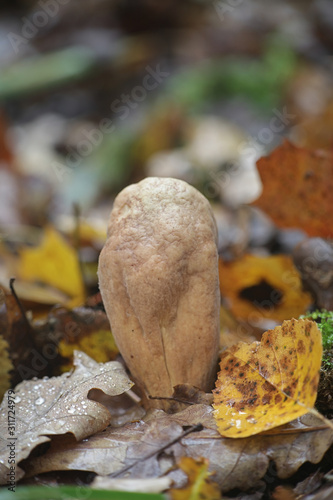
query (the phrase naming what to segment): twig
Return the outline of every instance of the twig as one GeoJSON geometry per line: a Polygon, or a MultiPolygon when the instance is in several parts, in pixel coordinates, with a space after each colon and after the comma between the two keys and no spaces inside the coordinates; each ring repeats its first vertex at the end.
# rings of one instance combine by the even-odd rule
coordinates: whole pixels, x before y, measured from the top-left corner
{"type": "Polygon", "coordinates": [[[27,317],[26,312],[21,301],[17,295],[14,287],[14,283],[16,278],[10,278],[9,282],[9,286],[12,294],[19,308],[23,319],[26,324],[27,328],[30,330],[32,329],[31,325],[27,317]]]}
{"type": "Polygon", "coordinates": [[[198,403],[196,403],[184,400],[179,398],[169,397],[163,397],[153,396],[149,396],[149,399],[154,400],[166,400],[173,401],[190,405],[194,405],[198,403]]]}
{"type": "Polygon", "coordinates": [[[185,431],[179,436],[171,441],[167,444],[161,448],[149,454],[144,457],[137,460],[131,464],[123,468],[118,471],[111,474],[107,477],[116,477],[126,472],[132,468],[139,463],[153,457],[155,455],[162,452],[183,438],[189,434],[193,432],[199,431],[203,429],[203,425],[200,423],[190,427],[190,428],[185,431]]]}
{"type": "Polygon", "coordinates": [[[132,390],[130,389],[124,393],[133,401],[138,404],[139,403],[141,402],[141,398],[132,390]]]}
{"type": "Polygon", "coordinates": [[[88,296],[86,283],[82,260],[81,256],[80,227],[80,216],[81,212],[80,207],[78,203],[73,203],[73,213],[74,217],[75,225],[73,233],[74,247],[76,251],[78,259],[79,267],[83,284],[85,297],[88,296]]]}

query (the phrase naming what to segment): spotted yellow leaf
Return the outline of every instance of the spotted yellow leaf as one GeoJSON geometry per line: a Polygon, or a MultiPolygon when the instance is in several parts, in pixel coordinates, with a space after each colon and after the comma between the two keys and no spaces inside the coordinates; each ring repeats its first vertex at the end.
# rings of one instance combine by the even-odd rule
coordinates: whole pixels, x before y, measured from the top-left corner
{"type": "Polygon", "coordinates": [[[322,353],[321,333],[315,322],[305,319],[296,320],[292,319],[264,333],[261,342],[255,342],[248,344],[241,342],[233,346],[222,353],[219,373],[214,392],[214,414],[219,431],[223,436],[236,438],[249,436],[286,423],[306,413],[312,409],[316,399],[322,353]]]}

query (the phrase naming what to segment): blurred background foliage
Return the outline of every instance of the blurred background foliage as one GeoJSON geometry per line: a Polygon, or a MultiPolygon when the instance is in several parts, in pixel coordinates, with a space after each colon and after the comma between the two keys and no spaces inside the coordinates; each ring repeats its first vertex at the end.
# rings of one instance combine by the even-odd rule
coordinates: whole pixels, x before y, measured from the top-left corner
{"type": "Polygon", "coordinates": [[[262,188],[255,164],[257,159],[270,151],[287,136],[300,146],[332,148],[332,25],[332,3],[328,0],[307,1],[285,0],[268,4],[263,0],[185,0],[181,2],[174,0],[17,0],[0,4],[0,225],[3,260],[1,283],[6,285],[10,264],[8,252],[17,257],[21,246],[37,245],[42,241],[40,229],[51,223],[79,248],[89,293],[97,290],[96,261],[104,239],[106,222],[114,197],[123,187],[148,175],[179,177],[193,184],[205,194],[213,204],[219,229],[219,251],[226,257],[239,254],[246,248],[266,246],[266,253],[287,252],[302,236],[297,232],[279,232],[257,208],[243,206],[257,198],[262,188]],[[317,123],[316,134],[309,132],[309,124],[317,123]]]}

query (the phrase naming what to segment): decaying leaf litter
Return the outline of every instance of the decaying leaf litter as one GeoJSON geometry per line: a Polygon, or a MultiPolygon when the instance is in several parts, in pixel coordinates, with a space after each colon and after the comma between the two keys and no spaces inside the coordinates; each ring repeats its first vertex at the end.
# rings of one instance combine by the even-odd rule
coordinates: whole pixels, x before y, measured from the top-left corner
{"type": "MultiPolygon", "coordinates": [[[[117,362],[110,362],[103,365],[96,362],[83,353],[79,351],[74,360],[75,369],[73,373],[66,373],[56,379],[34,379],[23,382],[15,388],[15,412],[18,416],[15,433],[19,442],[17,458],[18,462],[27,457],[33,448],[44,442],[49,440],[48,435],[72,433],[79,441],[93,434],[107,426],[110,420],[110,414],[104,406],[89,399],[89,391],[94,388],[103,389],[108,393],[115,396],[129,390],[133,384],[128,378],[122,366],[117,362]]],[[[5,484],[7,479],[6,458],[8,441],[2,437],[1,453],[2,457],[1,483],[5,484]]],[[[2,436],[6,435],[8,424],[5,413],[6,408],[2,406],[2,421],[3,427],[1,431],[2,436]]],[[[18,470],[18,474],[23,475],[23,471],[18,470]]]]}
{"type": "MultiPolygon", "coordinates": [[[[16,78],[15,85],[9,83],[10,71],[0,81],[0,92],[6,104],[15,96],[23,110],[37,87],[50,96],[56,87],[53,71],[43,76],[43,66],[59,64],[57,82],[63,82],[55,118],[50,119],[41,106],[35,116],[23,120],[6,105],[1,120],[1,181],[5,187],[1,202],[1,304],[2,394],[11,386],[17,393],[16,482],[33,485],[39,481],[55,486],[53,471],[58,471],[57,483],[65,482],[65,470],[75,485],[85,470],[87,487],[124,488],[147,491],[166,491],[170,498],[217,498],[231,490],[242,499],[241,489],[262,499],[281,494],[281,487],[293,495],[308,495],[315,489],[301,490],[309,462],[322,475],[331,468],[330,447],[333,435],[328,423],[311,413],[316,395],[321,354],[319,332],[309,320],[296,320],[312,308],[332,309],[330,172],[332,168],[331,84],[323,58],[317,66],[293,44],[280,44],[251,28],[251,18],[272,32],[272,19],[279,20],[286,5],[290,9],[282,24],[274,20],[273,32],[293,18],[292,13],[316,27],[316,43],[330,46],[323,23],[322,2],[315,2],[315,15],[298,11],[292,2],[282,2],[268,20],[266,8],[259,2],[223,12],[223,5],[213,7],[210,30],[217,35],[212,61],[204,61],[212,48],[206,41],[202,66],[190,63],[183,74],[173,76],[156,90],[161,106],[154,108],[153,95],[126,110],[126,119],[116,121],[112,136],[105,131],[110,124],[88,116],[89,123],[73,116],[69,121],[63,103],[75,100],[75,79],[94,104],[105,97],[99,86],[108,79],[85,80],[91,68],[102,73],[110,63],[103,59],[103,65],[73,48],[38,60],[15,66],[16,76],[31,68],[34,78],[16,78]],[[122,188],[147,176],[183,179],[198,188],[210,202],[217,222],[221,298],[220,343],[222,374],[229,360],[240,363],[239,352],[248,353],[229,377],[218,377],[214,406],[226,407],[220,424],[233,430],[245,426],[248,437],[236,438],[221,437],[216,428],[211,391],[205,395],[184,384],[168,395],[155,391],[150,405],[169,409],[148,409],[149,397],[142,408],[137,387],[127,393],[130,382],[126,377],[118,395],[110,395],[110,385],[93,376],[98,367],[110,376],[109,361],[125,375],[97,287],[96,265],[105,237],[106,222],[114,197],[122,188]],[[52,412],[67,410],[67,400],[77,396],[76,370],[68,373],[75,348],[88,354],[78,353],[90,374],[84,382],[74,417],[56,417],[52,412]],[[83,140],[103,138],[102,142],[73,162],[83,140]],[[228,59],[221,49],[237,39],[236,62],[228,59]],[[18,432],[20,407],[34,416],[24,421],[24,437],[18,432]],[[49,387],[58,388],[58,399],[46,410],[49,387]],[[283,324],[289,344],[281,344],[274,332],[283,324]],[[21,394],[32,388],[39,393],[22,406],[21,394]],[[79,201],[83,216],[70,216],[72,200],[79,201]],[[277,348],[288,349],[288,357],[265,358],[277,348]],[[264,119],[260,124],[246,108],[249,102],[264,119]],[[218,104],[219,116],[207,114],[207,103],[218,104]],[[269,418],[273,398],[285,403],[269,418]],[[12,276],[18,302],[7,285],[12,276]],[[269,352],[259,344],[269,337],[269,352]],[[61,73],[69,62],[72,74],[61,73]],[[6,143],[7,130],[16,140],[6,143]],[[233,105],[241,95],[241,107],[233,105]],[[312,331],[307,339],[305,324],[312,331]],[[321,96],[312,101],[307,95],[321,96]]],[[[137,32],[135,42],[117,45],[122,66],[117,75],[130,74],[135,65],[162,78],[171,71],[154,63],[161,44],[146,44],[137,32]]],[[[328,375],[322,391],[323,373],[329,373],[330,345],[319,314],[311,316],[323,331],[324,361],[319,388],[320,409],[330,418],[328,375]]],[[[176,34],[186,16],[176,7],[171,18],[151,7],[157,27],[167,19],[176,34]]],[[[201,33],[204,8],[188,3],[192,14],[188,33],[201,33]]],[[[122,98],[124,77],[112,84],[112,99],[122,98]]],[[[14,402],[7,392],[2,404],[4,423],[14,402]]],[[[172,320],[162,315],[173,308],[159,300],[163,328],[172,320]]],[[[76,10],[72,4],[64,8],[60,23],[76,10]]],[[[118,12],[124,34],[130,32],[125,16],[118,12]]],[[[28,42],[39,53],[42,40],[38,37],[28,42]]],[[[54,48],[58,48],[52,29],[46,34],[54,48]]],[[[179,57],[176,44],[169,45],[171,53],[179,57]]],[[[137,84],[146,81],[136,73],[137,84]]],[[[171,281],[169,299],[176,283],[171,281]]],[[[315,488],[326,487],[321,479],[315,488]]],[[[200,370],[200,358],[193,371],[200,370]]]]}

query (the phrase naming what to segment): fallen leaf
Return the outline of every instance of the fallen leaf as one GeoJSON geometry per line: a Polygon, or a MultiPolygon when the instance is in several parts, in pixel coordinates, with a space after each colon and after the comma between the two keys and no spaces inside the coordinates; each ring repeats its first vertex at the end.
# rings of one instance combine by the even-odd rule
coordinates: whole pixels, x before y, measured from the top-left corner
{"type": "Polygon", "coordinates": [[[19,277],[23,280],[34,282],[39,281],[46,285],[51,285],[69,296],[67,306],[72,307],[80,305],[84,302],[84,288],[77,253],[53,227],[47,226],[44,231],[44,236],[40,245],[34,248],[25,248],[20,250],[20,260],[18,264],[17,271],[19,277]]]}
{"type": "MultiPolygon", "coordinates": [[[[213,410],[212,406],[205,404],[197,404],[192,406],[191,406],[184,410],[173,415],[172,416],[172,421],[180,425],[184,428],[186,428],[190,425],[196,425],[201,424],[204,428],[217,432],[217,427],[215,419],[213,415],[214,410],[213,410]]],[[[149,413],[145,418],[146,423],[150,421],[149,413]]]]}
{"type": "Polygon", "coordinates": [[[304,500],[331,500],[333,497],[333,487],[331,486],[326,486],[322,488],[317,492],[316,493],[309,496],[304,497],[304,500]]]}
{"type": "Polygon", "coordinates": [[[333,442],[333,434],[332,429],[326,427],[319,418],[311,414],[307,414],[289,423],[264,434],[236,440],[227,438],[217,439],[214,431],[205,429],[201,432],[193,433],[181,440],[188,456],[198,457],[205,453],[209,458],[210,464],[209,471],[216,471],[216,480],[224,492],[237,488],[244,490],[255,487],[264,476],[268,477],[272,480],[278,478],[284,479],[293,475],[305,462],[318,463],[333,442]],[[276,465],[270,468],[270,461],[276,465]]]}
{"type": "Polygon", "coordinates": [[[171,496],[172,500],[203,500],[207,499],[212,500],[217,500],[221,499],[221,494],[219,486],[211,480],[212,473],[208,472],[208,467],[209,461],[204,458],[196,459],[196,460],[190,457],[182,457],[179,462],[178,467],[185,472],[188,478],[188,483],[184,488],[176,489],[172,488],[169,492],[171,496]]]}
{"type": "Polygon", "coordinates": [[[9,345],[7,341],[0,335],[0,400],[6,391],[10,386],[10,372],[13,368],[13,365],[9,357],[9,345]]]}
{"type": "Polygon", "coordinates": [[[7,344],[8,354],[12,364],[13,369],[10,374],[10,382],[12,386],[20,382],[24,379],[39,374],[41,377],[47,375],[46,366],[52,366],[55,357],[44,364],[40,361],[44,359],[41,351],[36,343],[35,334],[34,330],[23,315],[14,297],[0,288],[0,327],[3,339],[7,344]]]}
{"type": "Polygon", "coordinates": [[[171,397],[150,397],[149,399],[153,400],[157,400],[168,401],[169,404],[168,409],[168,413],[176,413],[188,407],[188,405],[194,405],[203,404],[208,405],[212,404],[213,400],[213,393],[206,393],[197,387],[193,386],[190,384],[179,384],[173,387],[173,393],[171,397]]]}
{"type": "Polygon", "coordinates": [[[324,478],[325,474],[319,468],[309,475],[302,481],[298,483],[294,490],[298,497],[298,498],[302,495],[308,495],[316,491],[320,488],[323,483],[324,478]]]}
{"type": "Polygon", "coordinates": [[[59,338],[58,349],[59,347],[59,354],[68,362],[62,363],[61,370],[68,370],[72,365],[73,354],[75,350],[83,351],[96,361],[101,362],[107,362],[115,359],[119,352],[110,329],[110,324],[105,312],[97,308],[91,307],[81,307],[70,310],[64,307],[59,307],[52,310],[44,324],[47,330],[51,329],[54,334],[59,338]]]}
{"type": "Polygon", "coordinates": [[[188,456],[198,459],[203,456],[209,456],[209,472],[216,472],[216,481],[224,493],[238,487],[243,490],[258,486],[260,480],[267,474],[272,479],[291,477],[305,462],[318,463],[333,442],[333,430],[327,427],[314,415],[308,414],[270,432],[237,440],[222,437],[216,429],[211,407],[203,405],[194,405],[177,414],[167,415],[161,410],[153,410],[141,421],[128,424],[121,428],[109,427],[81,442],[76,442],[72,436],[53,437],[48,451],[41,456],[30,458],[23,463],[28,477],[54,470],[61,471],[91,471],[103,476],[110,474],[120,478],[143,478],[160,477],[166,474],[175,481],[175,487],[183,485],[183,475],[180,481],[171,470],[182,456],[188,456]],[[194,425],[199,422],[209,425],[211,419],[211,427],[188,435],[165,450],[163,454],[159,453],[160,449],[174,439],[182,435],[184,426],[194,425]],[[130,465],[134,466],[121,475],[121,470],[130,465]],[[145,459],[153,451],[157,453],[152,457],[145,459]],[[269,467],[272,462],[277,468],[269,467]]]}
{"type": "Polygon", "coordinates": [[[306,413],[312,409],[316,400],[322,354],[321,333],[315,322],[304,319],[297,320],[293,319],[264,333],[261,342],[255,342],[251,344],[239,343],[222,353],[219,373],[214,392],[214,400],[215,416],[219,431],[223,436],[236,438],[249,436],[286,423],[306,413]]]}
{"type": "Polygon", "coordinates": [[[184,401],[185,403],[196,404],[203,404],[210,405],[213,401],[213,395],[210,393],[206,393],[200,389],[189,384],[181,384],[174,386],[174,392],[172,397],[180,401],[184,401]]]}
{"type": "Polygon", "coordinates": [[[297,500],[297,496],[293,491],[291,487],[281,486],[277,486],[272,494],[272,499],[275,500],[297,500]]]}
{"type": "Polygon", "coordinates": [[[48,306],[58,304],[64,304],[69,302],[69,296],[53,287],[43,284],[39,282],[33,283],[25,281],[19,280],[15,280],[15,289],[17,294],[21,301],[23,301],[31,306],[30,309],[33,307],[35,316],[36,305],[44,305],[48,306]]]}
{"type": "Polygon", "coordinates": [[[331,200],[331,194],[333,190],[333,151],[313,151],[295,146],[286,140],[282,145],[277,148],[269,155],[258,160],[257,165],[263,184],[263,191],[260,197],[253,203],[270,216],[277,225],[284,228],[299,228],[305,231],[310,236],[332,237],[333,204],[331,200]]]}
{"type": "Polygon", "coordinates": [[[98,305],[85,306],[69,309],[63,306],[55,306],[44,319],[32,323],[41,351],[52,342],[54,351],[58,353],[53,371],[51,369],[46,375],[58,375],[60,371],[68,371],[73,365],[73,354],[75,350],[83,351],[96,361],[101,362],[105,362],[114,360],[118,354],[118,349],[115,344],[110,328],[110,324],[105,312],[101,310],[98,305]]]}
{"type": "Polygon", "coordinates": [[[260,325],[262,321],[269,319],[281,322],[286,319],[299,316],[305,312],[312,301],[311,295],[303,291],[300,275],[293,263],[291,257],[284,255],[278,255],[263,257],[246,254],[234,261],[228,262],[219,259],[220,290],[234,316],[251,324],[260,325]]]}
{"type": "MultiPolygon", "coordinates": [[[[10,382],[0,396],[2,397],[5,391],[10,385],[14,386],[23,380],[38,376],[38,377],[59,375],[60,371],[66,371],[73,367],[73,350],[81,350],[97,361],[104,362],[114,360],[118,353],[110,328],[109,321],[104,311],[100,310],[99,303],[94,307],[81,307],[70,310],[58,305],[51,310],[46,318],[37,320],[30,320],[30,324],[25,320],[19,307],[13,296],[5,292],[0,287],[0,329],[3,339],[8,345],[9,358],[11,362],[10,382]]],[[[6,369],[3,363],[1,368],[6,369]]]]}
{"type": "MultiPolygon", "coordinates": [[[[138,478],[157,477],[168,470],[177,463],[172,458],[164,460],[162,466],[157,456],[144,460],[144,458],[155,450],[157,455],[162,447],[183,434],[183,426],[187,427],[201,423],[211,430],[216,438],[221,438],[217,432],[212,407],[204,405],[194,405],[174,415],[167,415],[161,410],[152,410],[142,419],[117,428],[109,427],[102,432],[96,434],[84,442],[79,443],[71,436],[62,436],[61,440],[56,437],[52,438],[51,446],[46,454],[28,460],[23,464],[28,476],[30,476],[54,470],[89,470],[103,476],[119,472],[123,468],[131,464],[135,465],[128,472],[130,477],[138,478]]],[[[185,453],[180,445],[176,445],[178,450],[176,458],[180,458],[185,453]]]]}
{"type": "MultiPolygon", "coordinates": [[[[106,362],[115,358],[119,352],[116,345],[110,330],[98,330],[77,340],[74,346],[67,343],[64,340],[59,343],[59,351],[62,357],[72,357],[74,350],[81,350],[97,361],[102,362],[106,362]]],[[[63,366],[63,369],[68,369],[72,365],[63,366]]]]}
{"type": "MultiPolygon", "coordinates": [[[[74,359],[75,371],[56,377],[48,379],[24,381],[15,388],[15,409],[16,419],[14,435],[8,435],[8,404],[6,394],[1,406],[0,441],[0,484],[5,484],[9,470],[8,457],[8,442],[16,438],[14,446],[16,464],[28,456],[36,446],[50,440],[49,436],[70,433],[74,434],[76,439],[80,440],[103,429],[109,424],[111,417],[109,412],[104,406],[89,399],[89,391],[94,388],[98,388],[110,395],[117,395],[129,390],[133,384],[127,376],[124,369],[120,363],[113,361],[103,365],[96,362],[83,353],[77,352],[74,359]]],[[[24,474],[23,469],[16,467],[16,479],[19,480],[24,474]]]]}
{"type": "MultiPolygon", "coordinates": [[[[60,440],[56,438],[52,438],[51,446],[47,453],[42,456],[30,459],[24,463],[24,468],[29,477],[38,474],[54,470],[89,470],[103,476],[116,473],[132,463],[136,465],[126,473],[126,477],[141,478],[159,477],[162,473],[156,456],[144,461],[144,457],[156,450],[156,453],[169,442],[178,437],[184,432],[179,424],[169,420],[162,420],[158,417],[166,415],[162,410],[154,410],[152,419],[148,422],[141,421],[131,423],[115,428],[109,427],[102,432],[96,434],[84,442],[78,443],[70,436],[66,436],[60,440]]],[[[162,467],[164,473],[176,463],[171,459],[162,467]]]]}

